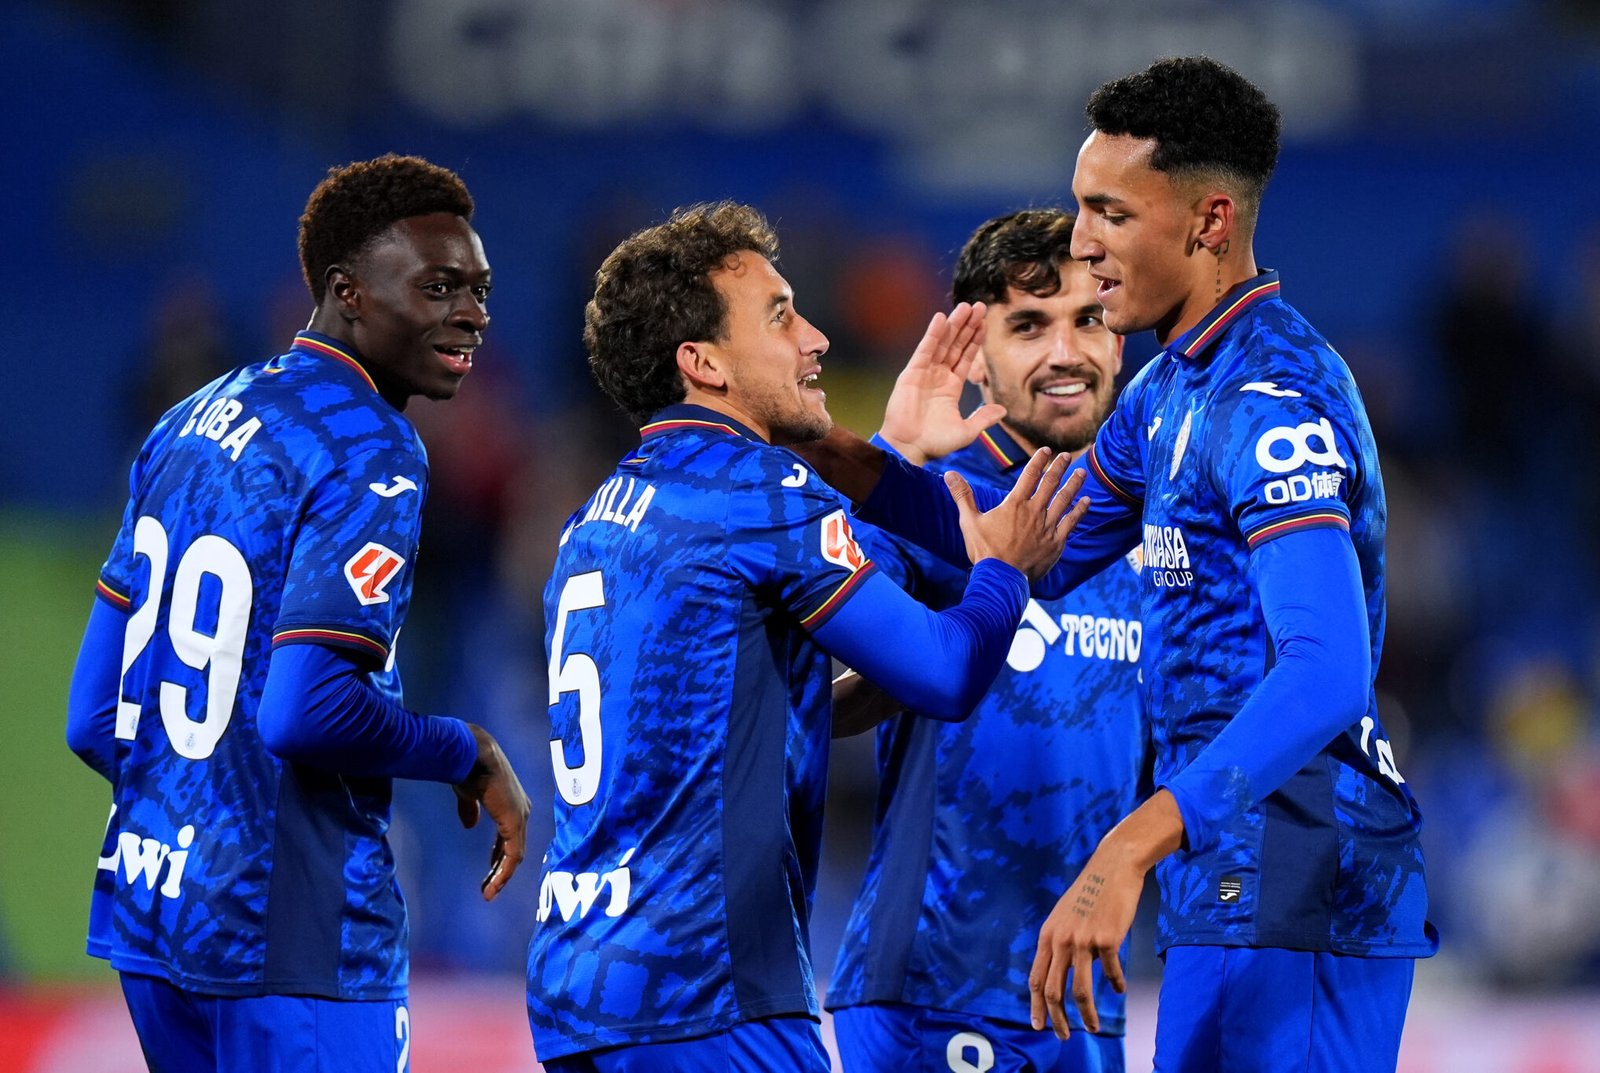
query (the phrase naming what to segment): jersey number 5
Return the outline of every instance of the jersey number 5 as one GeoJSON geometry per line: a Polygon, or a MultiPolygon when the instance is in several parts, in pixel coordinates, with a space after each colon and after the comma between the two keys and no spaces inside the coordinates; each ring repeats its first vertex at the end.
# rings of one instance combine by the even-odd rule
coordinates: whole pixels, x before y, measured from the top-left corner
{"type": "MultiPolygon", "coordinates": [[[[233,544],[215,535],[202,535],[183,552],[172,577],[168,632],[174,654],[191,668],[206,672],[205,714],[199,721],[189,716],[187,687],[167,680],[160,683],[159,707],[166,733],[176,753],[190,760],[209,758],[230,721],[236,697],[253,596],[253,584],[245,558],[233,544]],[[205,588],[216,600],[214,633],[201,630],[199,614],[203,582],[208,576],[216,580],[205,588]]],[[[150,562],[150,592],[128,621],[125,637],[115,734],[126,741],[135,737],[141,713],[141,702],[126,699],[126,681],[129,669],[152,640],[168,579],[169,538],[160,521],[145,515],[135,523],[133,552],[150,562]]]]}
{"type": "Polygon", "coordinates": [[[557,790],[568,804],[576,806],[590,802],[597,792],[601,773],[602,741],[600,680],[597,666],[591,657],[581,652],[563,653],[569,615],[575,612],[603,607],[605,602],[601,572],[592,571],[570,577],[562,588],[551,642],[548,671],[549,705],[553,708],[565,693],[578,693],[578,724],[583,760],[579,766],[570,768],[566,762],[565,744],[559,736],[549,742],[557,790]]]}

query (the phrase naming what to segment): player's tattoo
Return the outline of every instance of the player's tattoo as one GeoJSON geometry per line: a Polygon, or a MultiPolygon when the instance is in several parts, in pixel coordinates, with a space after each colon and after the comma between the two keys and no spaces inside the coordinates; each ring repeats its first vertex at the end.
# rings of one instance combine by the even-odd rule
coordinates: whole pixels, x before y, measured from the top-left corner
{"type": "Polygon", "coordinates": [[[1083,876],[1083,886],[1078,893],[1073,910],[1074,914],[1080,917],[1087,917],[1090,911],[1096,906],[1098,897],[1105,881],[1104,877],[1098,874],[1091,873],[1083,876]]]}

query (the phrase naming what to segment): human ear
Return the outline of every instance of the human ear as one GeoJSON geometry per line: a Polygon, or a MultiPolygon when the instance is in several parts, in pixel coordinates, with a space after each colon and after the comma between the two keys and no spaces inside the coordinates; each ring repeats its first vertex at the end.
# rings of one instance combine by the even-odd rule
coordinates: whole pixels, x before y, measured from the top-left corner
{"type": "Polygon", "coordinates": [[[330,265],[325,274],[325,298],[332,301],[343,318],[351,322],[360,318],[360,289],[349,270],[339,265],[330,265]]]}
{"type": "Polygon", "coordinates": [[[1201,198],[1196,207],[1198,230],[1195,242],[1220,258],[1228,252],[1235,227],[1236,215],[1236,206],[1231,196],[1222,192],[1213,192],[1201,198]]]}
{"type": "Polygon", "coordinates": [[[702,389],[724,389],[727,382],[720,355],[710,346],[696,342],[684,342],[679,345],[675,355],[676,362],[680,372],[691,387],[702,389]]]}

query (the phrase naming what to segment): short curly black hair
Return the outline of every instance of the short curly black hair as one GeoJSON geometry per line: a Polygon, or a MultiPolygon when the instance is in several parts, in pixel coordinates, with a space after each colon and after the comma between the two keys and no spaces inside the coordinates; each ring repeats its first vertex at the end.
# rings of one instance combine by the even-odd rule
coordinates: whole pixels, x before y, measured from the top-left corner
{"type": "Polygon", "coordinates": [[[634,422],[642,424],[657,411],[686,398],[686,389],[676,363],[677,348],[686,341],[715,341],[725,337],[727,309],[709,274],[743,251],[777,261],[778,238],[763,214],[749,206],[726,200],[676,209],[664,223],[634,233],[609,254],[596,274],[594,295],[585,307],[584,340],[593,374],[602,389],[634,422]]]}
{"type": "Polygon", "coordinates": [[[1263,191],[1277,164],[1282,120],[1278,109],[1258,87],[1231,69],[1205,56],[1161,59],[1143,71],[1103,84],[1089,99],[1085,112],[1094,131],[1155,141],[1150,167],[1169,174],[1176,182],[1202,181],[1221,185],[1240,198],[1246,230],[1252,229],[1263,191]]]}
{"type": "Polygon", "coordinates": [[[1060,291],[1062,266],[1071,262],[1070,247],[1075,215],[1057,207],[1021,210],[987,220],[971,235],[957,259],[952,278],[952,298],[953,302],[1004,302],[1010,287],[1041,297],[1048,297],[1060,291]]]}
{"type": "Polygon", "coordinates": [[[313,191],[300,218],[298,243],[303,275],[317,305],[325,298],[327,269],[357,257],[376,238],[401,220],[443,211],[471,220],[475,205],[467,187],[456,173],[418,157],[389,154],[332,168],[313,191]]]}

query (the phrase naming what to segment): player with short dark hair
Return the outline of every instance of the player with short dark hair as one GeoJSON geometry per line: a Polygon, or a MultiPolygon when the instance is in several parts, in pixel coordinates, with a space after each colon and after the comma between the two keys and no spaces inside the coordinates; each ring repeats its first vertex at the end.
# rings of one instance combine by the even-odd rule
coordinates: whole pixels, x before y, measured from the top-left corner
{"type": "MultiPolygon", "coordinates": [[[[1066,462],[1041,450],[1025,466],[1013,493],[988,516],[969,511],[970,488],[951,478],[974,564],[961,601],[945,612],[928,611],[875,570],[852,536],[845,503],[784,446],[824,436],[832,423],[816,381],[828,340],[796,310],[792,290],[773,265],[777,250],[770,226],[750,207],[726,202],[688,208],[624,241],[603,263],[585,316],[591,364],[602,387],[630,416],[646,415],[641,443],[568,521],[545,593],[556,823],[542,878],[539,920],[529,954],[528,1010],[538,1057],[553,1072],[826,1070],[806,935],[816,873],[830,732],[829,655],[845,660],[893,695],[938,719],[968,714],[1000,667],[1026,600],[1026,575],[1050,563],[1084,507],[1054,493],[1066,462]]],[[[981,339],[982,307],[962,307],[931,324],[924,351],[970,351],[981,339]]]]}
{"type": "Polygon", "coordinates": [[[418,158],[393,155],[332,169],[312,194],[300,224],[300,250],[316,312],[286,353],[230,372],[171,409],[153,428],[133,466],[123,524],[104,567],[71,684],[67,726],[68,745],[113,784],[113,802],[91,915],[89,951],[116,967],[149,1067],[166,1071],[405,1069],[410,1046],[405,909],[386,837],[393,777],[452,783],[466,827],[486,808],[498,828],[484,897],[497,896],[523,857],[528,800],[494,738],[477,725],[405,710],[393,650],[408,608],[428,466],[422,443],[402,411],[411,396],[450,399],[469,370],[488,321],[489,266],[471,222],[473,200],[457,175],[418,158]]]}
{"type": "MultiPolygon", "coordinates": [[[[1100,88],[1088,106],[1092,129],[1080,150],[1072,186],[1079,210],[1071,251],[1097,279],[1108,326],[1121,334],[1153,329],[1164,350],[1131,381],[1082,464],[1094,504],[1062,560],[1034,591],[1055,596],[1143,541],[1143,678],[1156,756],[1155,793],[1108,834],[1043,926],[1030,982],[1035,1022],[1067,1034],[1066,986],[1089,1028],[1097,1026],[1090,969],[1094,960],[1120,985],[1119,954],[1147,872],[1155,866],[1163,900],[1157,934],[1165,959],[1155,1057],[1161,1070],[1394,1070],[1416,958],[1434,953],[1416,807],[1379,719],[1373,685],[1383,636],[1385,502],[1376,449],[1360,395],[1342,358],[1281,296],[1278,273],[1258,269],[1253,250],[1254,211],[1277,158],[1278,111],[1254,85],[1214,60],[1172,58],[1100,88]]],[[[836,486],[867,502],[862,514],[959,561],[955,527],[931,477],[838,433],[812,459],[836,486]]]]}
{"type": "MultiPolygon", "coordinates": [[[[1000,675],[970,719],[952,725],[904,715],[878,728],[879,791],[871,853],[827,993],[845,1073],[897,1073],[904,1069],[1032,1069],[1057,1073],[1119,1073],[1123,1068],[1124,1000],[1096,973],[1099,1033],[1077,1031],[1065,1041],[1031,1030],[1026,983],[1035,948],[1036,927],[1112,825],[1137,804],[1147,743],[1136,685],[1143,633],[1138,614],[1138,556],[1135,552],[1061,599],[1030,599],[1000,675]]],[[[986,337],[968,372],[985,402],[970,420],[938,425],[901,412],[900,402],[920,402],[917,365],[907,369],[886,413],[881,443],[936,472],[955,469],[979,487],[1004,487],[1039,445],[1073,458],[1085,451],[1114,403],[1123,341],[1106,328],[1092,277],[1070,257],[1073,214],[1049,207],[1011,213],[986,221],[971,236],[955,262],[953,300],[985,303],[986,337]]],[[[938,607],[960,596],[963,573],[910,543],[868,529],[862,539],[874,562],[916,597],[938,607]]]]}

